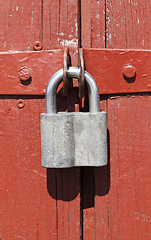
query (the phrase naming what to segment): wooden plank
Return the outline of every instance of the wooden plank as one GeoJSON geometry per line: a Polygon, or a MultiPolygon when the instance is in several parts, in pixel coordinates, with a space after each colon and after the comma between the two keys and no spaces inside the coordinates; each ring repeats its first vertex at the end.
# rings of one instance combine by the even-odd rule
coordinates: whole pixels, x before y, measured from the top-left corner
{"type": "Polygon", "coordinates": [[[56,170],[54,169],[47,169],[47,204],[47,212],[49,212],[49,214],[47,214],[47,220],[46,218],[47,226],[47,234],[48,238],[53,239],[57,239],[58,237],[58,223],[57,206],[56,188],[56,170]]]}
{"type": "Polygon", "coordinates": [[[23,97],[25,104],[24,108],[18,108],[17,105],[18,98],[7,97],[1,97],[1,115],[0,122],[1,136],[0,141],[1,151],[0,151],[2,163],[0,168],[1,176],[1,208],[0,214],[1,218],[0,237],[8,239],[12,238],[43,239],[43,238],[62,239],[62,237],[69,239],[79,239],[80,234],[80,223],[79,208],[80,204],[79,189],[80,184],[79,179],[80,177],[78,168],[58,170],[50,169],[47,170],[41,167],[40,151],[40,143],[39,139],[40,131],[39,113],[44,111],[45,106],[44,99],[31,97],[23,97]],[[7,147],[7,151],[3,149],[7,147]]]}
{"type": "Polygon", "coordinates": [[[1,236],[2,239],[20,238],[37,239],[37,234],[39,199],[39,183],[40,177],[44,184],[46,179],[45,175],[40,176],[40,170],[41,166],[40,161],[40,152],[39,150],[40,144],[38,139],[39,135],[39,106],[37,99],[32,99],[33,105],[33,112],[30,113],[30,100],[25,98],[25,107],[20,110],[17,106],[17,98],[6,98],[1,98],[1,110],[2,112],[0,120],[3,125],[3,129],[1,131],[1,144],[6,147],[1,154],[1,160],[4,160],[2,165],[3,175],[2,184],[3,188],[1,194],[3,203],[2,208],[0,213],[2,221],[1,236]]]}
{"type": "Polygon", "coordinates": [[[8,99],[2,98],[1,101],[1,118],[0,124],[3,128],[1,126],[1,159],[5,158],[1,165],[0,172],[3,172],[1,181],[2,189],[1,195],[2,197],[2,207],[0,214],[3,221],[0,232],[2,238],[10,239],[10,237],[22,237],[30,239],[49,239],[47,238],[58,239],[64,237],[68,239],[79,238],[80,234],[80,218],[79,213],[80,211],[79,190],[80,192],[79,173],[77,168],[60,170],[56,175],[57,170],[51,169],[47,170],[41,167],[40,150],[40,140],[39,142],[40,129],[39,114],[44,111],[45,106],[44,99],[31,98],[23,97],[25,104],[24,108],[20,109],[16,106],[18,97],[13,98],[9,97],[8,99]],[[4,147],[6,148],[7,145],[7,151],[4,151],[4,147]],[[6,118],[5,125],[3,123],[6,118]]]}
{"type": "Polygon", "coordinates": [[[96,232],[95,225],[95,216],[94,199],[95,195],[94,180],[94,168],[92,167],[83,167],[82,174],[83,179],[82,200],[83,218],[83,239],[89,239],[87,240],[94,239],[95,239],[95,230],[96,232]]]}
{"type": "Polygon", "coordinates": [[[44,0],[43,3],[43,45],[44,49],[59,49],[59,29],[60,20],[59,10],[60,12],[59,0],[55,1],[48,1],[44,0]]]}
{"type": "Polygon", "coordinates": [[[80,217],[80,172],[79,168],[71,168],[69,171],[69,204],[69,208],[68,212],[69,220],[68,219],[69,225],[69,234],[68,238],[72,240],[73,239],[79,240],[81,236],[81,232],[80,217]]]}
{"type": "Polygon", "coordinates": [[[105,47],[105,2],[103,1],[98,0],[98,1],[93,0],[91,1],[81,0],[81,45],[84,49],[85,47],[90,48],[90,47],[97,48],[101,48],[105,47]]]}
{"type": "MultiPolygon", "coordinates": [[[[70,55],[72,60],[71,65],[76,66],[78,65],[78,57],[79,35],[79,1],[75,0],[71,1],[66,0],[62,1],[56,0],[49,1],[45,0],[43,2],[43,46],[45,50],[54,49],[61,49],[65,46],[69,46],[70,55]]],[[[56,177],[56,187],[55,185],[56,196],[54,197],[50,194],[51,202],[56,203],[57,229],[57,239],[80,239],[81,232],[80,219],[80,174],[78,168],[74,168],[72,169],[61,169],[55,171],[56,177]]],[[[76,104],[79,104],[77,90],[77,80],[73,80],[70,85],[71,89],[74,85],[76,87],[70,90],[67,100],[64,96],[58,96],[57,100],[58,104],[58,111],[75,111],[76,107],[75,108],[76,104]]],[[[55,226],[55,221],[51,226],[51,227],[55,226]]]]}
{"type": "Polygon", "coordinates": [[[151,47],[150,39],[151,37],[151,30],[150,26],[151,16],[150,14],[151,10],[151,5],[150,1],[144,0],[146,1],[140,0],[141,1],[136,0],[132,1],[125,1],[117,0],[119,1],[114,1],[108,0],[110,1],[106,1],[106,25],[107,47],[112,48],[128,48],[135,49],[133,48],[140,49],[150,49],[151,47]]]}
{"type": "Polygon", "coordinates": [[[0,51],[16,50],[20,51],[24,50],[25,51],[33,50],[33,46],[35,42],[36,41],[40,41],[42,44],[42,1],[38,0],[38,1],[31,0],[23,1],[22,2],[18,0],[14,1],[10,0],[5,0],[7,1],[1,1],[0,6],[1,10],[0,27],[0,51]]]}
{"type": "MultiPolygon", "coordinates": [[[[94,177],[95,181],[95,206],[94,204],[95,210],[95,239],[99,239],[99,237],[100,235],[102,239],[108,239],[109,225],[109,211],[108,213],[109,199],[108,195],[110,188],[110,134],[108,130],[108,162],[107,166],[99,167],[100,168],[95,168],[95,173],[94,177]]],[[[102,111],[107,111],[107,98],[105,95],[100,97],[100,107],[102,111]]]]}
{"type": "Polygon", "coordinates": [[[145,239],[149,239],[151,233],[149,225],[151,210],[151,206],[149,202],[150,196],[149,190],[150,186],[150,172],[147,170],[150,169],[149,155],[150,133],[149,135],[150,123],[148,109],[150,105],[150,96],[145,95],[139,96],[131,96],[117,97],[108,99],[108,125],[111,136],[111,169],[113,169],[111,175],[111,188],[109,192],[109,220],[110,218],[109,227],[109,239],[145,239]],[[141,210],[133,210],[136,208],[141,210]]]}
{"type": "Polygon", "coordinates": [[[91,2],[90,0],[84,1],[82,0],[81,3],[81,45],[83,48],[87,47],[85,48],[90,48],[91,46],[91,2]]]}
{"type": "MultiPolygon", "coordinates": [[[[100,215],[101,210],[101,206],[103,206],[104,211],[108,213],[108,207],[106,204],[106,198],[102,199],[100,195],[99,196],[100,191],[100,187],[98,179],[100,179],[100,174],[102,175],[101,168],[91,168],[91,170],[87,168],[83,168],[83,197],[82,201],[83,201],[82,207],[83,219],[83,239],[97,239],[97,235],[98,236],[102,238],[102,231],[100,235],[99,229],[106,232],[106,225],[108,229],[108,220],[104,219],[104,230],[101,227],[101,217],[103,220],[103,215],[100,215]],[[100,199],[102,204],[100,206],[100,199]]],[[[105,47],[105,1],[91,1],[81,0],[81,47],[83,48],[91,48],[89,47],[97,48],[101,48],[105,47]]],[[[86,55],[84,55],[85,63],[86,61],[86,55]]],[[[106,176],[104,181],[106,182],[106,176]]],[[[84,49],[84,54],[86,50],[84,49]]],[[[86,64],[86,69],[88,69],[86,64]]]]}
{"type": "MultiPolygon", "coordinates": [[[[105,174],[102,174],[102,168],[91,168],[91,170],[87,168],[83,168],[83,197],[82,201],[83,201],[82,207],[83,219],[83,239],[103,239],[103,235],[107,231],[108,233],[108,213],[108,205],[106,197],[102,198],[102,191],[106,188],[107,184],[107,180],[106,176],[107,172],[105,170],[105,174]],[[102,183],[104,183],[104,188],[100,184],[100,178],[102,183]],[[103,205],[103,210],[101,209],[103,205]]],[[[91,48],[89,47],[97,48],[101,48],[105,47],[105,1],[93,1],[81,0],[81,47],[84,48],[91,48]]],[[[105,109],[104,100],[102,100],[101,105],[102,109],[105,109]]],[[[85,49],[84,50],[84,58],[86,63],[90,60],[86,59],[85,49]]],[[[89,71],[89,67],[86,65],[86,70],[89,71]]],[[[93,62],[93,68],[95,65],[93,62]]],[[[92,77],[94,74],[92,72],[92,77]]],[[[99,87],[99,92],[101,89],[99,87]]]]}
{"type": "Polygon", "coordinates": [[[91,7],[91,19],[92,17],[91,24],[92,22],[91,31],[91,47],[96,48],[101,47],[99,48],[104,48],[105,46],[105,12],[105,1],[97,0],[99,1],[92,0],[91,7]]]}
{"type": "MultiPolygon", "coordinates": [[[[147,147],[150,141],[150,136],[149,132],[150,126],[149,115],[147,114],[147,110],[150,106],[150,94],[142,95],[119,96],[118,99],[111,99],[114,101],[115,117],[115,131],[111,130],[111,133],[116,131],[117,135],[117,141],[112,142],[111,151],[111,181],[112,185],[109,194],[109,217],[110,221],[109,234],[109,239],[142,239],[144,238],[149,239],[151,234],[149,226],[151,206],[148,202],[150,198],[148,191],[150,179],[149,172],[150,165],[149,161],[149,147],[147,147]],[[113,155],[115,149],[117,149],[117,154],[113,155]],[[136,208],[142,210],[133,210],[136,208]],[[146,182],[145,186],[142,184],[146,182]],[[116,223],[118,223],[118,229],[116,224],[116,223]]],[[[150,21],[150,5],[149,1],[122,1],[107,1],[106,6],[106,46],[112,48],[125,48],[150,49],[150,38],[151,32],[148,24],[150,21]]],[[[109,97],[108,104],[108,113],[109,119],[108,126],[112,126],[113,116],[111,115],[112,111],[111,100],[109,97]]],[[[147,63],[147,58],[144,62],[147,63]]]]}
{"type": "Polygon", "coordinates": [[[53,1],[44,0],[43,3],[44,8],[43,11],[43,33],[44,49],[53,49],[62,48],[67,45],[70,49],[70,53],[72,57],[72,65],[77,66],[78,56],[78,47],[80,43],[79,42],[79,5],[77,0],[71,1],[69,4],[68,0],[62,1],[57,1],[53,0],[53,1]]]}

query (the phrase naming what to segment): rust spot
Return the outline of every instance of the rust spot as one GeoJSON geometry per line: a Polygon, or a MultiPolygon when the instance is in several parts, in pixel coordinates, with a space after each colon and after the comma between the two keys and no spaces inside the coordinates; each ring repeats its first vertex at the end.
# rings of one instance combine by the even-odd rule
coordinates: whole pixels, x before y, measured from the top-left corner
{"type": "Polygon", "coordinates": [[[79,97],[82,98],[84,97],[84,88],[85,90],[84,81],[84,59],[83,50],[81,49],[79,49],[79,65],[80,69],[79,82],[79,97]]]}
{"type": "Polygon", "coordinates": [[[70,48],[66,47],[64,49],[63,61],[64,60],[63,76],[63,90],[65,97],[67,95],[68,83],[67,70],[69,65],[69,61],[68,57],[69,53],[69,49],[70,48]]]}

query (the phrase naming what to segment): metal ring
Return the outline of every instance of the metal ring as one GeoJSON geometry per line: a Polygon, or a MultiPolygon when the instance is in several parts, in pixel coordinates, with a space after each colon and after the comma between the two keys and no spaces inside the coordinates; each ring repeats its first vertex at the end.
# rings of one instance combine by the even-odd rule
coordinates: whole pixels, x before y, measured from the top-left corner
{"type": "MultiPolygon", "coordinates": [[[[63,69],[61,69],[53,75],[49,81],[46,91],[46,113],[50,114],[52,113],[56,113],[56,91],[58,86],[61,82],[63,79],[63,69]]],[[[90,112],[99,112],[100,110],[100,105],[98,89],[97,85],[93,77],[86,71],[84,73],[84,78],[85,78],[88,89],[89,99],[89,106],[90,112]]],[[[67,70],[67,76],[70,78],[78,78],[79,80],[80,70],[80,69],[76,67],[69,67],[67,70]]]]}
{"type": "Polygon", "coordinates": [[[67,71],[68,67],[68,59],[69,49],[70,48],[66,47],[64,49],[63,61],[64,61],[63,76],[63,92],[65,96],[67,95],[68,83],[67,71]]]}
{"type": "Polygon", "coordinates": [[[83,49],[79,49],[79,64],[80,62],[79,66],[80,70],[79,83],[79,98],[83,98],[84,96],[84,62],[83,49]]]}

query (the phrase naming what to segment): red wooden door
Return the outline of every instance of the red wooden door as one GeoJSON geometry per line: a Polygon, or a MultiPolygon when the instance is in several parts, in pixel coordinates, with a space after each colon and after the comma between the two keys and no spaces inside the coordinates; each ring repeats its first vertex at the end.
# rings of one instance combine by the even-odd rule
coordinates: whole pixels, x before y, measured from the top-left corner
{"type": "MultiPolygon", "coordinates": [[[[150,14],[151,7],[149,1],[138,0],[124,1],[102,1],[76,0],[72,1],[38,0],[14,1],[8,0],[0,2],[1,13],[0,24],[0,65],[1,79],[0,84],[1,88],[0,93],[0,162],[0,236],[1,240],[20,239],[87,239],[151,239],[150,220],[151,215],[150,190],[150,129],[150,88],[147,93],[102,94],[100,100],[101,108],[108,112],[108,146],[109,162],[107,166],[98,168],[47,169],[41,168],[40,137],[40,113],[44,112],[45,106],[44,94],[45,90],[45,82],[49,80],[49,74],[53,74],[56,70],[62,67],[62,51],[50,52],[44,52],[44,50],[62,49],[65,45],[70,48],[72,66],[78,66],[78,48],[82,47],[126,49],[150,49],[150,23],[151,19],[150,14]],[[18,72],[24,66],[31,68],[32,80],[26,84],[19,79],[18,72]],[[32,53],[35,49],[38,41],[40,53],[32,53]]],[[[77,94],[77,82],[74,81],[70,91],[70,95],[67,100],[60,92],[58,96],[58,110],[78,111],[79,101],[77,94]]],[[[90,70],[87,64],[86,71],[90,70]]]]}

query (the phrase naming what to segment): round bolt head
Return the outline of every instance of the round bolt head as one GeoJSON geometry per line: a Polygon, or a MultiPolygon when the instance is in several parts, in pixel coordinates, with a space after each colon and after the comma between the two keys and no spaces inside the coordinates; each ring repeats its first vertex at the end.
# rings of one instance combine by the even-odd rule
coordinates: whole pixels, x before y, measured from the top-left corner
{"type": "Polygon", "coordinates": [[[125,77],[130,78],[134,77],[136,73],[136,71],[135,67],[131,66],[133,65],[128,64],[126,65],[124,65],[123,68],[123,73],[125,77]]]}
{"type": "Polygon", "coordinates": [[[42,44],[38,41],[37,40],[34,44],[33,49],[34,47],[34,50],[38,51],[42,49],[42,44]]]}
{"type": "Polygon", "coordinates": [[[31,70],[30,69],[26,67],[22,67],[21,70],[20,68],[18,72],[20,80],[25,81],[29,80],[31,77],[31,70]]]}
{"type": "Polygon", "coordinates": [[[25,101],[23,99],[19,99],[19,101],[18,99],[16,104],[18,108],[23,108],[25,105],[25,101]]]}

